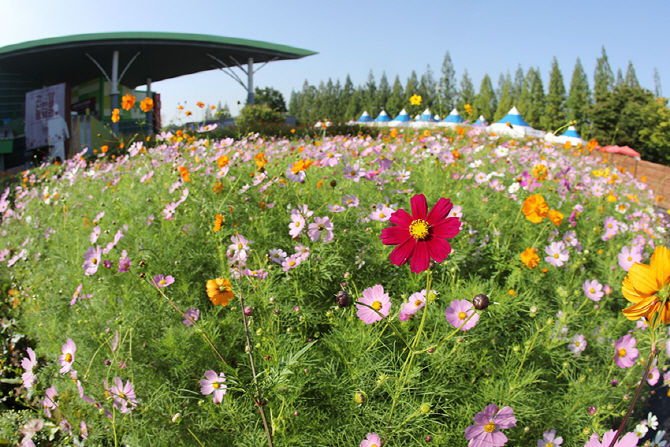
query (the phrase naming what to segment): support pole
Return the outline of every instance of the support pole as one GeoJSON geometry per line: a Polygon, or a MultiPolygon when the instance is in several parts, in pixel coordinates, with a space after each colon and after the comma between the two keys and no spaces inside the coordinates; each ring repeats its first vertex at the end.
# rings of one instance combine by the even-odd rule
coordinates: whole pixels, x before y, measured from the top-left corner
{"type": "MultiPolygon", "coordinates": [[[[146,122],[148,127],[147,132],[148,136],[153,134],[153,110],[155,109],[153,109],[146,113],[146,122]]],[[[151,91],[151,78],[147,78],[147,98],[149,98],[153,99],[153,97],[151,91]]]]}
{"type": "Polygon", "coordinates": [[[253,74],[253,57],[248,57],[248,88],[247,86],[248,95],[247,104],[254,105],[254,97],[253,74]]]}
{"type": "MultiPolygon", "coordinates": [[[[110,93],[111,107],[110,112],[119,107],[118,75],[119,57],[119,51],[114,51],[113,54],[112,66],[111,81],[111,89],[110,93]]],[[[119,127],[118,122],[116,123],[112,122],[112,131],[115,135],[119,135],[119,127]]]]}

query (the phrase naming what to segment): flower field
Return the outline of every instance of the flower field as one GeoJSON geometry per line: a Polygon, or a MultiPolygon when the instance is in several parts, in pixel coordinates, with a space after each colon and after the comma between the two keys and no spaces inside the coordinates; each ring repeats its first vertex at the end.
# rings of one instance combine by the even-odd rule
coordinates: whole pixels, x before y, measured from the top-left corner
{"type": "MultiPolygon", "coordinates": [[[[532,140],[510,140],[460,128],[456,130],[385,132],[376,137],[334,136],[281,139],[249,135],[243,139],[217,138],[215,131],[164,133],[147,142],[134,142],[123,155],[81,153],[61,165],[46,165],[24,173],[17,186],[0,191],[3,331],[15,356],[2,367],[7,395],[30,410],[6,412],[0,418],[0,443],[31,445],[182,445],[373,446],[437,445],[486,446],[608,446],[642,383],[642,397],[649,395],[649,386],[670,381],[664,367],[670,347],[666,325],[670,320],[670,252],[665,248],[669,214],[656,210],[656,196],[643,183],[589,155],[593,147],[564,148],[532,140]]],[[[629,416],[617,442],[623,447],[656,439],[657,419],[629,416]]]]}

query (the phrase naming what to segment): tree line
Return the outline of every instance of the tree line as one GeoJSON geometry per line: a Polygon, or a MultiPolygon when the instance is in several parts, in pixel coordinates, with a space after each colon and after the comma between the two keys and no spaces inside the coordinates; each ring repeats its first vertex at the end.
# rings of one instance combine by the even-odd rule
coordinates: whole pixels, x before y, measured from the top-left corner
{"type": "Polygon", "coordinates": [[[469,104],[472,108],[472,122],[481,115],[490,123],[501,120],[514,105],[529,125],[537,129],[553,131],[572,121],[584,140],[597,139],[601,145],[613,144],[628,145],[641,152],[646,160],[670,165],[670,110],[667,106],[668,99],[662,97],[660,78],[656,69],[654,73],[654,92],[641,87],[631,61],[624,74],[620,68],[615,76],[603,47],[594,72],[592,89],[580,59],[576,60],[568,90],[555,56],[551,65],[546,93],[540,69],[531,67],[525,72],[520,65],[512,77],[510,72],[499,75],[496,87],[488,73],[484,76],[477,92],[466,68],[458,83],[449,51],[445,55],[440,75],[437,79],[429,64],[420,79],[414,70],[403,85],[397,74],[392,85],[384,71],[378,83],[371,69],[366,84],[355,86],[348,74],[343,84],[338,80],[321,81],[317,87],[306,80],[300,91],[292,91],[287,112],[303,124],[313,124],[319,120],[346,121],[357,118],[366,110],[373,119],[384,109],[392,119],[405,107],[412,116],[428,107],[433,115],[445,116],[456,107],[464,118],[468,118],[464,105],[469,104]],[[409,99],[414,93],[422,97],[421,109],[409,110],[409,99]]]}

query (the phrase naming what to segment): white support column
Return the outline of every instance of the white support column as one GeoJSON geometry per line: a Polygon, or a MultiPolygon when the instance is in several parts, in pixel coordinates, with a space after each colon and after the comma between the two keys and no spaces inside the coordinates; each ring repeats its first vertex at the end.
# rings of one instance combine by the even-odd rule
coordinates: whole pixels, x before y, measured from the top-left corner
{"type": "MultiPolygon", "coordinates": [[[[146,122],[148,127],[147,132],[150,135],[154,134],[153,133],[153,109],[146,113],[146,122]]],[[[149,98],[153,99],[151,92],[151,78],[147,78],[147,98],[149,98]]]]}
{"type": "Polygon", "coordinates": [[[254,105],[254,96],[253,73],[253,57],[248,57],[248,88],[247,86],[248,95],[247,104],[254,105]]]}
{"type": "MultiPolygon", "coordinates": [[[[111,107],[111,111],[119,107],[118,73],[119,61],[119,51],[114,50],[113,55],[112,65],[111,82],[111,90],[110,95],[111,107]]],[[[113,133],[118,135],[119,129],[118,122],[116,123],[112,122],[112,129],[113,133]]]]}

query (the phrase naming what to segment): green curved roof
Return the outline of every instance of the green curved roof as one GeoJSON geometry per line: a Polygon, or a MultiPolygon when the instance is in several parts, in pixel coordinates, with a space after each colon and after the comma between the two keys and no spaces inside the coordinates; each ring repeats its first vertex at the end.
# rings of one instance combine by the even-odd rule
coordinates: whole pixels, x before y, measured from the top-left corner
{"type": "Polygon", "coordinates": [[[146,83],[147,78],[158,81],[221,67],[209,54],[232,66],[236,66],[234,59],[244,65],[251,56],[256,64],[274,60],[297,59],[318,53],[307,50],[267,42],[210,35],[160,32],[115,32],[72,35],[24,42],[0,48],[0,65],[46,85],[51,85],[63,82],[76,85],[101,76],[100,70],[85,54],[92,56],[109,74],[111,69],[113,51],[119,50],[119,75],[136,53],[141,52],[120,81],[124,86],[135,87],[146,83]]]}

